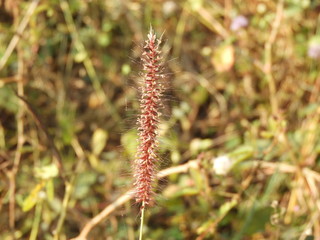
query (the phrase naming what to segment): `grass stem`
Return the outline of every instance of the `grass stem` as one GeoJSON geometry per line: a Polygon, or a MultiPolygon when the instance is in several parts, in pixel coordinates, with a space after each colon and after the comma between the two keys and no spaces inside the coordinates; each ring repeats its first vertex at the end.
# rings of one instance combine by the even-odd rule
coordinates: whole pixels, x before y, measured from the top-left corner
{"type": "Polygon", "coordinates": [[[143,200],[142,204],[141,213],[140,223],[140,227],[139,240],[142,240],[143,238],[143,233],[144,217],[145,207],[145,203],[143,200]]]}

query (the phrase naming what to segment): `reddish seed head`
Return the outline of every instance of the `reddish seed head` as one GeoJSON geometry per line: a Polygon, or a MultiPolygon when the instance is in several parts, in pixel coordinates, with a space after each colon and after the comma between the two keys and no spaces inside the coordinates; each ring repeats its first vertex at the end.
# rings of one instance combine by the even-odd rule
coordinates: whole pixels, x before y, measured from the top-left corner
{"type": "Polygon", "coordinates": [[[153,184],[155,176],[155,165],[158,159],[157,155],[158,143],[157,139],[158,133],[158,127],[160,115],[159,109],[161,105],[161,96],[163,88],[159,81],[162,76],[162,65],[161,50],[158,48],[162,40],[157,38],[152,28],[150,28],[148,38],[145,42],[144,49],[141,59],[143,64],[143,80],[140,89],[141,93],[140,102],[140,115],[137,121],[138,125],[138,141],[139,143],[134,164],[134,175],[135,181],[134,181],[136,201],[147,205],[153,200],[153,184]]]}

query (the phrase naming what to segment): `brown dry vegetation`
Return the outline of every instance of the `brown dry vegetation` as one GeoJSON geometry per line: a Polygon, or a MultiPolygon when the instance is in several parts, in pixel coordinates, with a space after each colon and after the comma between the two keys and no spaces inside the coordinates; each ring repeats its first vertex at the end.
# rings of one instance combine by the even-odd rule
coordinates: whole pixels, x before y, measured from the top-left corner
{"type": "Polygon", "coordinates": [[[132,186],[131,163],[135,155],[136,143],[136,116],[139,109],[137,83],[139,76],[141,47],[151,24],[159,35],[164,32],[167,77],[166,106],[160,128],[161,162],[159,171],[167,176],[159,181],[156,204],[146,211],[144,239],[160,240],[201,239],[231,240],[250,239],[320,239],[320,143],[319,139],[320,129],[320,70],[319,65],[320,49],[320,3],[314,0],[244,0],[125,1],[97,0],[86,1],[76,0],[1,0],[0,7],[0,238],[5,240],[20,239],[70,239],[79,236],[89,239],[134,239],[138,236],[139,210],[128,194],[132,186]],[[213,166],[214,159],[223,155],[233,163],[227,173],[213,166]],[[230,28],[237,15],[244,15],[248,24],[232,32],[230,28]]]}

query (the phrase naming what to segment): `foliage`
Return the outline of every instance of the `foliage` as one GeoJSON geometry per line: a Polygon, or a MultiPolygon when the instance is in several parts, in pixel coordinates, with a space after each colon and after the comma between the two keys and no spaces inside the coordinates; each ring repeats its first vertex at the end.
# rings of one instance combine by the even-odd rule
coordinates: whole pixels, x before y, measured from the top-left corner
{"type": "MultiPolygon", "coordinates": [[[[202,165],[185,173],[173,174],[158,183],[156,204],[146,211],[144,239],[233,239],[320,239],[320,174],[320,127],[320,92],[319,43],[320,33],[319,2],[310,0],[245,1],[199,0],[163,1],[41,0],[5,0],[0,3],[0,158],[0,238],[5,240],[18,239],[69,239],[77,236],[86,222],[132,187],[131,163],[136,149],[136,119],[139,108],[137,85],[139,77],[141,47],[151,24],[158,34],[164,33],[167,82],[166,102],[159,131],[162,162],[158,170],[181,165],[196,158],[202,165]],[[216,173],[213,163],[221,155],[232,164],[220,175],[216,173]],[[32,4],[37,4],[29,18],[24,18],[32,4]],[[15,49],[8,53],[13,38],[18,40],[15,49]],[[17,30],[25,20],[27,24],[21,33],[17,30]],[[1,66],[6,56],[8,60],[1,66]]],[[[92,230],[88,239],[134,239],[138,236],[139,210],[133,201],[118,208],[92,230]]]]}

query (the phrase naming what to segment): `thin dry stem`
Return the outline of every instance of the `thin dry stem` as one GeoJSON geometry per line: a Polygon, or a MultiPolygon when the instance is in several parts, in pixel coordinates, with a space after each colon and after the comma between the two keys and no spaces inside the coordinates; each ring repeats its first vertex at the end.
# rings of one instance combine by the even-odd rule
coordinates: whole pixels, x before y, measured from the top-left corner
{"type": "Polygon", "coordinates": [[[272,109],[272,114],[276,115],[278,112],[279,108],[276,94],[276,84],[274,79],[272,75],[272,47],[275,41],[278,34],[281,22],[283,15],[283,10],[284,0],[280,0],[277,5],[277,8],[276,17],[272,25],[272,28],[270,36],[268,40],[265,44],[264,55],[265,58],[264,65],[263,69],[267,79],[270,95],[270,101],[272,109]]]}
{"type": "Polygon", "coordinates": [[[36,8],[37,7],[40,0],[33,0],[29,6],[29,7],[27,10],[16,31],[16,33],[11,40],[5,52],[0,60],[0,70],[4,67],[7,61],[11,55],[13,51],[17,45],[23,32],[28,24],[30,19],[36,8]]]}

